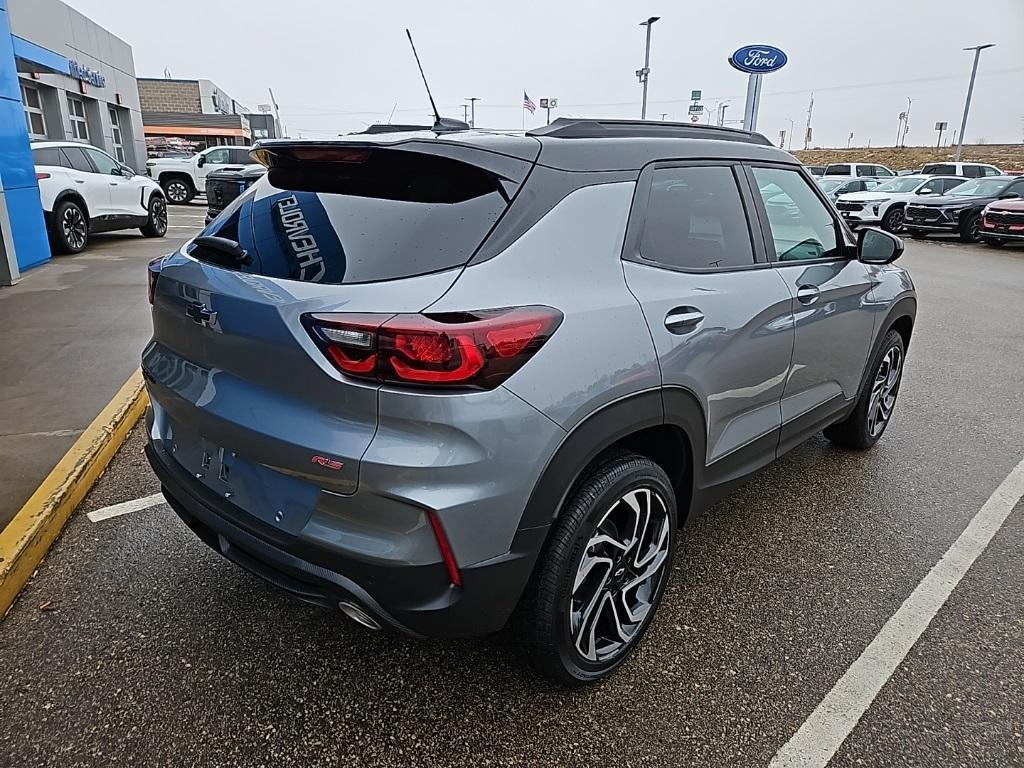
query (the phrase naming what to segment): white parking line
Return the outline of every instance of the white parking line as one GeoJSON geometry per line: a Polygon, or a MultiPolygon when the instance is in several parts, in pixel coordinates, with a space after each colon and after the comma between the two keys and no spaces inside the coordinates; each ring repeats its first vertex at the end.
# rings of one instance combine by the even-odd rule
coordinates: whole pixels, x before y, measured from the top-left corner
{"type": "Polygon", "coordinates": [[[930,571],[788,742],[778,751],[770,763],[770,768],[820,768],[827,765],[886,683],[949,597],[957,585],[1003,524],[1012,510],[1024,495],[1024,460],[1022,460],[993,493],[941,559],[930,571]]]}
{"type": "Polygon", "coordinates": [[[164,503],[165,499],[162,493],[157,493],[152,495],[106,507],[87,513],[87,517],[94,523],[114,517],[126,514],[144,509],[164,503]]]}

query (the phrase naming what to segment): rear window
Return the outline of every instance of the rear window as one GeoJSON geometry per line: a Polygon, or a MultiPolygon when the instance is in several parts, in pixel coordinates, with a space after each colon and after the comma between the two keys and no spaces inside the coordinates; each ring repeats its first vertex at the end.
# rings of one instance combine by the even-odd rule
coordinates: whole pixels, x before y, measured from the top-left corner
{"type": "Polygon", "coordinates": [[[831,164],[825,168],[824,175],[840,175],[844,176],[851,175],[851,168],[849,164],[831,164]]]}
{"type": "Polygon", "coordinates": [[[53,147],[47,148],[38,148],[32,150],[33,158],[34,165],[53,166],[62,166],[61,155],[59,148],[53,147]]]}
{"type": "MultiPolygon", "coordinates": [[[[484,168],[443,156],[392,149],[324,150],[309,149],[299,161],[272,168],[254,190],[233,202],[203,233],[235,240],[256,259],[250,269],[274,277],[329,284],[370,282],[414,276],[465,265],[504,212],[515,189],[515,182],[484,168]],[[338,156],[347,152],[346,160],[329,159],[338,156]]],[[[193,249],[191,255],[203,260],[202,249],[193,249]]]]}

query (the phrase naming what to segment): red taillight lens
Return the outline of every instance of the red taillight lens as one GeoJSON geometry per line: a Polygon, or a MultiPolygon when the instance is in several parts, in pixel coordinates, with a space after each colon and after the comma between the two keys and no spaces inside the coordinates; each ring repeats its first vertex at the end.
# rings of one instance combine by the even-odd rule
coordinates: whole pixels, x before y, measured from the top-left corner
{"type": "Polygon", "coordinates": [[[563,314],[549,307],[532,306],[465,313],[433,315],[374,315],[318,314],[304,316],[303,323],[330,360],[344,374],[383,382],[480,389],[493,389],[514,373],[544,344],[561,322],[563,314]]]}
{"type": "Polygon", "coordinates": [[[42,180],[51,178],[51,174],[44,172],[39,172],[37,171],[35,175],[37,180],[42,180]]]}

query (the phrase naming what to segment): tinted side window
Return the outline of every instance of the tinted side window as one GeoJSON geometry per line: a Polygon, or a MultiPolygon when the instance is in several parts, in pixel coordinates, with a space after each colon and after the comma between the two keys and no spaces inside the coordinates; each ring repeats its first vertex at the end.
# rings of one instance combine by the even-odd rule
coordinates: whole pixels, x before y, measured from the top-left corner
{"type": "Polygon", "coordinates": [[[824,175],[851,175],[850,165],[846,164],[833,164],[826,167],[824,175]]]}
{"type": "Polygon", "coordinates": [[[993,167],[989,166],[983,166],[983,176],[996,176],[1000,175],[1000,171],[993,167]]]}
{"type": "Polygon", "coordinates": [[[233,164],[249,164],[253,162],[249,155],[248,151],[244,149],[229,149],[230,161],[233,164]]]}
{"type": "Polygon", "coordinates": [[[84,150],[90,158],[95,166],[98,173],[109,175],[113,173],[116,168],[119,172],[119,166],[114,160],[104,153],[94,149],[86,148],[84,150]]]}
{"type": "Polygon", "coordinates": [[[653,172],[650,194],[640,246],[641,257],[671,267],[685,269],[709,269],[752,265],[754,261],[749,229],[743,205],[733,172],[729,167],[702,166],[658,169],[653,172]]]}
{"type": "Polygon", "coordinates": [[[793,261],[826,258],[841,258],[844,254],[836,223],[826,207],[798,172],[784,169],[754,167],[752,171],[768,217],[777,260],[782,261],[793,261]]]}
{"type": "Polygon", "coordinates": [[[870,176],[874,176],[876,172],[874,166],[868,165],[857,165],[856,168],[856,175],[859,177],[870,176]]]}
{"type": "Polygon", "coordinates": [[[32,150],[33,158],[34,165],[57,166],[61,166],[61,156],[59,148],[53,147],[48,148],[41,148],[32,150]]]}
{"type": "Polygon", "coordinates": [[[1002,194],[1005,195],[1011,195],[1024,196],[1024,180],[1012,183],[1002,194]]]}
{"type": "Polygon", "coordinates": [[[886,168],[882,166],[875,166],[875,175],[879,177],[893,177],[894,175],[891,171],[886,168]]]}
{"type": "Polygon", "coordinates": [[[977,178],[982,176],[981,167],[976,165],[965,165],[963,167],[963,176],[967,178],[977,178]]]}
{"type": "Polygon", "coordinates": [[[959,178],[949,178],[941,181],[940,184],[940,191],[944,193],[949,190],[956,186],[958,186],[964,181],[959,178]]]}
{"type": "Polygon", "coordinates": [[[62,147],[62,151],[68,160],[71,167],[81,172],[94,173],[95,171],[82,149],[77,147],[62,147]]]}
{"type": "Polygon", "coordinates": [[[923,167],[921,173],[926,175],[933,174],[955,174],[956,170],[955,166],[948,164],[928,164],[923,167]]]}

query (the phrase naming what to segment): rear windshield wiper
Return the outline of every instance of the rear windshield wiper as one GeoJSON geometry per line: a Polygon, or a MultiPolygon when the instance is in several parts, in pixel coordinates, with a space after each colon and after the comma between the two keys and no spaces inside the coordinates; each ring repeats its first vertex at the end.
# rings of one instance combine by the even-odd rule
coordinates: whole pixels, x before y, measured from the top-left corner
{"type": "Polygon", "coordinates": [[[199,236],[193,241],[192,254],[197,250],[202,250],[204,258],[200,259],[217,265],[236,269],[242,266],[252,265],[253,259],[243,247],[236,241],[227,238],[216,236],[199,236]]]}

